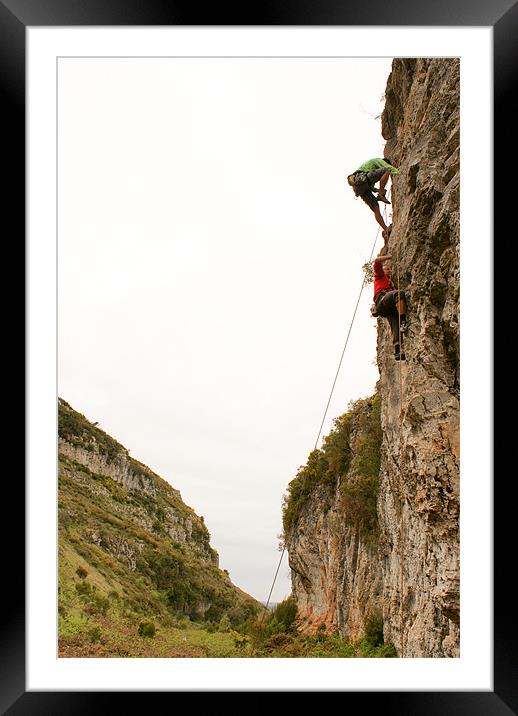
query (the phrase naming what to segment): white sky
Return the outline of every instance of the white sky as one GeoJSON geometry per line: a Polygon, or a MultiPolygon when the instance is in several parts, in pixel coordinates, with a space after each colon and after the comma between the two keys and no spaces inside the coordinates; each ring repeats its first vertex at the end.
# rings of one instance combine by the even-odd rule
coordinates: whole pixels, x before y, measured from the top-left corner
{"type": "MultiPolygon", "coordinates": [[[[234,583],[263,602],[267,598],[279,558],[277,535],[282,531],[281,504],[286,487],[313,448],[363,279],[362,264],[369,258],[378,228],[371,210],[348,188],[344,177],[366,159],[383,155],[380,116],[391,59],[128,59],[60,59],[58,65],[58,283],[59,395],[129,449],[130,453],[180,490],[184,501],[205,518],[213,545],[234,583]]],[[[349,401],[372,394],[379,374],[375,365],[375,321],[369,315],[372,286],[365,288],[322,434],[328,433],[332,419],[346,410],[349,401]]],[[[280,601],[291,592],[286,556],[271,600],[280,601]]]]}

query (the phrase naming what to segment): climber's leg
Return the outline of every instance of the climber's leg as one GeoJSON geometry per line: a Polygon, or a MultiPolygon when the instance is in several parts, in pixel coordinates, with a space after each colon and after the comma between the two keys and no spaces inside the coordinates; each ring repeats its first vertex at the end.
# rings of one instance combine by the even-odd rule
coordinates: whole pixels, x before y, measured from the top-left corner
{"type": "Polygon", "coordinates": [[[406,333],[408,324],[406,316],[407,310],[407,305],[406,296],[404,291],[400,291],[399,295],[399,299],[396,303],[396,308],[399,315],[400,330],[401,334],[406,333]]]}
{"type": "Polygon", "coordinates": [[[378,206],[378,204],[374,210],[373,209],[375,216],[376,220],[379,225],[382,229],[382,235],[386,245],[388,238],[387,227],[382,216],[378,206]]]}
{"type": "Polygon", "coordinates": [[[384,294],[376,305],[378,315],[387,318],[390,326],[393,344],[396,351],[399,352],[400,338],[402,344],[404,331],[400,331],[400,326],[403,322],[400,318],[397,307],[403,304],[404,291],[400,291],[402,299],[398,300],[398,290],[391,290],[384,294]]]}
{"type": "Polygon", "coordinates": [[[399,318],[398,314],[396,310],[392,310],[387,317],[389,321],[391,329],[392,337],[392,341],[394,346],[399,345],[399,318]]]}
{"type": "Polygon", "coordinates": [[[389,178],[390,172],[388,169],[383,175],[380,180],[380,184],[379,188],[378,199],[386,203],[390,203],[385,196],[385,187],[389,178]]]}
{"type": "Polygon", "coordinates": [[[361,195],[362,200],[370,207],[374,214],[377,222],[384,232],[387,228],[386,225],[379,209],[378,201],[374,195],[370,190],[361,195]]]}
{"type": "Polygon", "coordinates": [[[390,175],[390,171],[382,167],[371,171],[366,174],[368,182],[372,186],[379,181],[380,183],[378,194],[377,201],[382,201],[383,203],[390,204],[390,201],[387,200],[385,196],[385,187],[387,182],[390,175]]]}

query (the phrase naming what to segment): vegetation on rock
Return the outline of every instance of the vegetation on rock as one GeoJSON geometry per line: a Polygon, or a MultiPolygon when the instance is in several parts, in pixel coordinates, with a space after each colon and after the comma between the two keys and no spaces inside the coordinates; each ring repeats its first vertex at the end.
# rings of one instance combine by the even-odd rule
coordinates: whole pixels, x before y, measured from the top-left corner
{"type": "Polygon", "coordinates": [[[380,419],[380,397],[376,395],[370,399],[355,401],[348,406],[348,411],[334,420],[332,430],[323,440],[322,447],[311,452],[305,465],[300,468],[296,476],[289,484],[283,503],[283,526],[285,534],[292,528],[302,508],[318,487],[324,488],[331,498],[340,482],[340,491],[343,496],[344,519],[359,526],[365,532],[373,534],[377,528],[376,506],[382,434],[380,419]]]}

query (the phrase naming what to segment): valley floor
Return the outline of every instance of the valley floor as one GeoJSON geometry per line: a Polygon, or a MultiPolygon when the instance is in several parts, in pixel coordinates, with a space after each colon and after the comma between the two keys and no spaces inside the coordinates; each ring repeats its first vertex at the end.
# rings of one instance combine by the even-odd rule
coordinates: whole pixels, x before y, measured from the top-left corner
{"type": "Polygon", "coordinates": [[[263,658],[350,658],[395,657],[396,653],[390,645],[373,646],[364,639],[356,643],[347,642],[336,635],[319,634],[314,636],[280,633],[254,644],[253,639],[234,630],[220,631],[212,627],[187,621],[178,623],[174,626],[157,626],[153,637],[138,635],[138,623],[121,616],[115,619],[97,615],[96,620],[78,621],[61,620],[58,654],[60,658],[263,658]]]}

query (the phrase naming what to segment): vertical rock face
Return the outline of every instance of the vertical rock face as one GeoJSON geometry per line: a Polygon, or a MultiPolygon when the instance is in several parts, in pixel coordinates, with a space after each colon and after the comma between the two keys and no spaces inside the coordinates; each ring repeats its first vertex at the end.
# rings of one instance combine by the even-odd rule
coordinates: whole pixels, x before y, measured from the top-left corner
{"type": "Polygon", "coordinates": [[[381,419],[383,435],[378,508],[383,540],[383,577],[385,634],[403,656],[459,656],[459,432],[459,126],[459,61],[454,59],[394,60],[387,86],[382,128],[386,143],[386,155],[401,169],[392,189],[394,216],[388,251],[393,255],[393,272],[408,295],[409,332],[405,338],[406,362],[394,362],[388,321],[378,318],[378,364],[380,369],[381,419]]]}
{"type": "MultiPolygon", "coordinates": [[[[378,317],[377,359],[380,375],[377,390],[381,405],[381,446],[376,491],[376,539],[366,539],[362,530],[352,526],[358,505],[343,497],[343,486],[356,480],[350,468],[330,484],[316,486],[284,533],[292,570],[292,585],[305,628],[321,622],[349,637],[359,635],[373,611],[383,611],[385,641],[393,643],[401,657],[459,657],[459,348],[459,161],[460,95],[459,61],[455,59],[395,59],[387,82],[385,107],[382,117],[382,133],[386,141],[385,156],[401,169],[392,186],[393,228],[389,241],[393,279],[407,292],[409,328],[405,340],[406,361],[395,362],[388,320],[378,317]]],[[[353,429],[347,437],[353,455],[362,433],[353,429]]]]}

